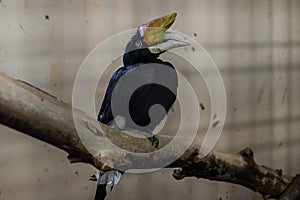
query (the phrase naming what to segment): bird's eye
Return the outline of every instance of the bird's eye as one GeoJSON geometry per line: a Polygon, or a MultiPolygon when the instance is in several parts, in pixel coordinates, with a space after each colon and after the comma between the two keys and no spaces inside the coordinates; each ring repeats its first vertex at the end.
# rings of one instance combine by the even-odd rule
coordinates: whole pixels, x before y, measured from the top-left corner
{"type": "Polygon", "coordinates": [[[142,46],[142,42],[139,40],[135,42],[135,46],[138,48],[141,48],[142,46]]]}

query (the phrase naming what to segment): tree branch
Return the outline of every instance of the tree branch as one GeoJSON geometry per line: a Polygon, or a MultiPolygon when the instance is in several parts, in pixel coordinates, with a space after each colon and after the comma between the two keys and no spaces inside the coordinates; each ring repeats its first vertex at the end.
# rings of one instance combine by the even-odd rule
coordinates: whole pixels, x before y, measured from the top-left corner
{"type": "MultiPolygon", "coordinates": [[[[122,170],[142,168],[146,168],[151,163],[158,166],[167,160],[175,160],[167,165],[168,168],[181,168],[174,170],[173,177],[179,179],[190,177],[203,178],[212,180],[229,182],[242,185],[252,190],[260,193],[265,198],[278,198],[293,181],[293,177],[283,174],[281,170],[275,170],[259,164],[255,161],[252,150],[247,148],[236,154],[227,154],[213,151],[202,159],[199,154],[199,148],[200,144],[196,142],[182,155],[178,155],[187,141],[185,138],[176,138],[172,149],[158,155],[158,153],[147,139],[133,137],[120,131],[112,129],[105,125],[101,124],[91,117],[50,95],[26,83],[11,78],[0,72],[0,123],[45,142],[53,145],[69,153],[68,159],[72,162],[80,162],[89,163],[101,171],[110,170],[110,166],[122,170]],[[108,146],[107,138],[116,145],[123,148],[121,152],[113,149],[108,146]],[[138,154],[135,156],[127,152],[149,152],[146,154],[138,154]],[[83,133],[79,137],[78,130],[83,133]],[[77,122],[75,127],[74,119],[77,122]],[[84,145],[82,138],[83,134],[84,140],[84,145]]],[[[160,143],[160,147],[165,146],[171,139],[167,136],[159,136],[160,143]]]]}

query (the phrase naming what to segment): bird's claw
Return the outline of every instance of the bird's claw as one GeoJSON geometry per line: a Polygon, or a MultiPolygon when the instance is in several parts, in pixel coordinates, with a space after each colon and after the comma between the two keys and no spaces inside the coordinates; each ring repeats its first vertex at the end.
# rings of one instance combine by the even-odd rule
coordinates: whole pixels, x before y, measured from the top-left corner
{"type": "Polygon", "coordinates": [[[153,135],[153,136],[147,138],[151,141],[152,145],[153,146],[156,148],[157,148],[159,144],[159,141],[157,137],[153,135]]]}

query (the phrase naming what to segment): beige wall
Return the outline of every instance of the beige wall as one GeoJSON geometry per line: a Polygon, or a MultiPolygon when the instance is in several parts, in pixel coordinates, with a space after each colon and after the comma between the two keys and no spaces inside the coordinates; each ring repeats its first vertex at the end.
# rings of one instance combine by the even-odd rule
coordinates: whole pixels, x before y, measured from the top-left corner
{"type": "MultiPolygon", "coordinates": [[[[13,77],[24,80],[68,102],[71,100],[73,82],[78,68],[88,52],[100,42],[113,34],[132,28],[148,20],[174,11],[178,13],[177,20],[172,28],[188,35],[203,45],[215,61],[220,70],[224,80],[228,99],[227,116],[223,133],[215,149],[234,153],[246,147],[253,148],[258,161],[275,168],[280,168],[292,175],[299,173],[300,113],[300,47],[300,2],[296,0],[282,1],[203,1],[189,0],[185,1],[175,0],[171,1],[121,0],[51,1],[41,0],[37,1],[1,0],[0,5],[0,70],[13,77]],[[49,19],[44,19],[47,14],[49,19]]],[[[87,180],[96,169],[84,164],[68,164],[65,153],[50,146],[0,125],[0,199],[42,199],[46,200],[63,199],[92,199],[96,184],[87,180]]],[[[242,187],[192,178],[176,182],[171,176],[171,170],[162,170],[149,174],[127,174],[116,187],[108,199],[220,199],[263,199],[259,196],[242,187]]]]}

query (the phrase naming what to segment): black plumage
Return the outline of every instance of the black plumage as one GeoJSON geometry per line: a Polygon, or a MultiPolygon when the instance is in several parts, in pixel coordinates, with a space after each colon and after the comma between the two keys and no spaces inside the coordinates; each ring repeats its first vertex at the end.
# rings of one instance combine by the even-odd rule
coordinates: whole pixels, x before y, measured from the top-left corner
{"type": "MultiPolygon", "coordinates": [[[[123,129],[136,130],[139,132],[147,133],[150,140],[155,147],[158,147],[159,141],[152,133],[156,126],[160,123],[176,100],[178,80],[177,74],[173,65],[158,58],[160,54],[173,48],[189,45],[188,41],[179,34],[171,32],[166,32],[174,22],[177,14],[172,12],[171,14],[152,20],[138,27],[136,32],[127,44],[123,57],[123,62],[124,66],[118,69],[112,76],[107,87],[105,95],[98,116],[98,121],[116,128],[123,129]],[[151,109],[156,105],[160,105],[164,110],[151,109]],[[137,85],[140,86],[134,89],[133,94],[128,94],[132,87],[137,85]],[[119,116],[123,120],[122,124],[115,122],[119,116]]],[[[98,185],[95,200],[103,200],[106,195],[106,186],[107,182],[106,178],[109,177],[113,179],[111,186],[115,185],[119,180],[119,178],[112,178],[116,175],[121,176],[121,172],[113,171],[109,171],[101,175],[98,180],[98,185]]]]}
{"type": "MultiPolygon", "coordinates": [[[[124,66],[118,69],[112,76],[108,85],[105,95],[98,117],[99,121],[106,124],[110,124],[114,119],[111,106],[112,94],[121,77],[128,73],[132,73],[135,69],[139,68],[139,73],[133,76],[132,82],[142,82],[146,80],[153,83],[143,85],[134,92],[129,101],[129,108],[126,108],[126,102],[122,101],[122,97],[126,95],[126,88],[131,86],[126,84],[117,86],[118,94],[114,97],[118,100],[113,102],[117,108],[129,109],[130,117],[136,125],[126,123],[125,129],[133,129],[142,131],[151,134],[154,129],[165,116],[163,113],[156,113],[154,118],[150,118],[149,113],[150,107],[156,104],[162,105],[166,114],[175,101],[176,100],[177,82],[177,75],[173,65],[171,63],[162,61],[163,60],[158,59],[159,53],[155,54],[151,53],[147,48],[147,44],[143,42],[138,31],[131,39],[127,45],[123,57],[123,62],[124,66]],[[169,88],[158,83],[160,82],[166,82],[169,88]],[[161,70],[164,65],[167,69],[161,70]],[[150,124],[147,128],[142,128],[150,124]]],[[[122,116],[122,112],[118,112],[113,114],[122,116]]],[[[127,122],[131,120],[125,119],[127,122]]],[[[130,83],[128,80],[126,83],[130,83]]]]}

